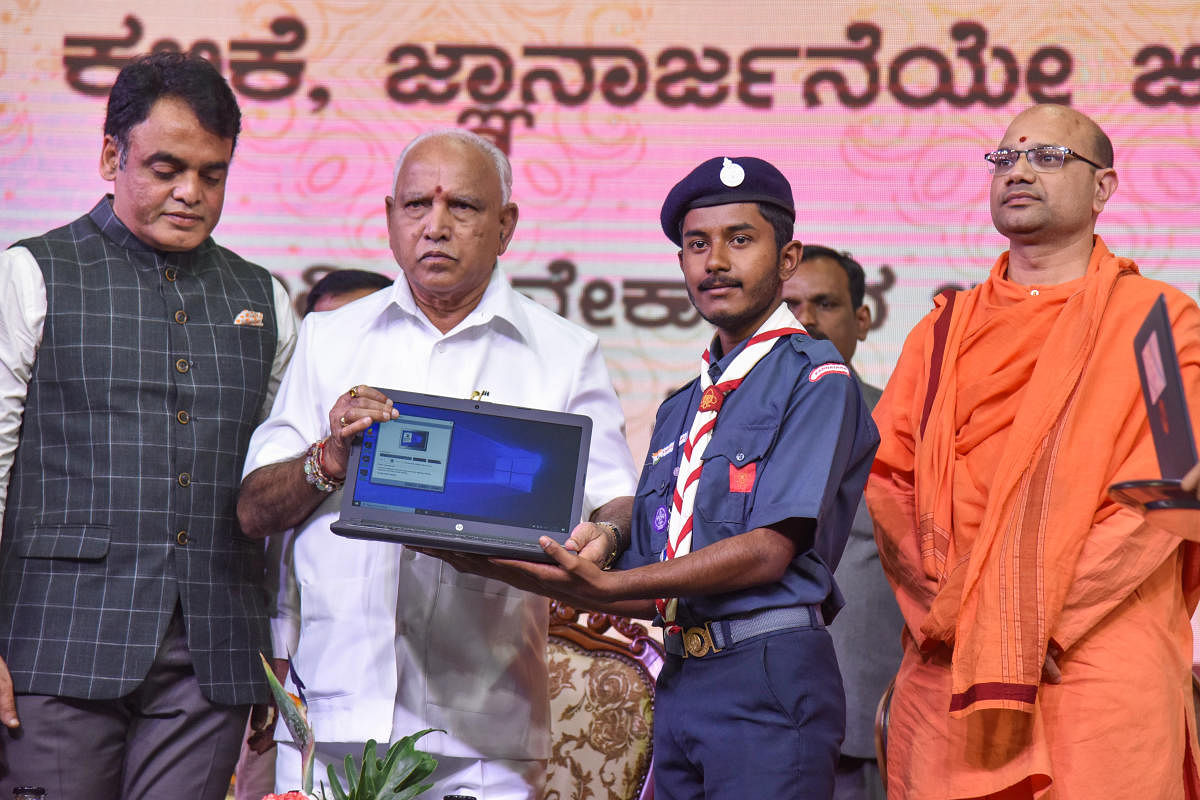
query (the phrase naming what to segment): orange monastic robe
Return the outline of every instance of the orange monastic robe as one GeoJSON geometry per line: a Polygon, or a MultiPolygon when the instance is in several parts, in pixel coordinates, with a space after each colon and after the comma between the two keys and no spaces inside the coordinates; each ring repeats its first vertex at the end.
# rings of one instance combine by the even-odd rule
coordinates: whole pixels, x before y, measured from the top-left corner
{"type": "Polygon", "coordinates": [[[874,416],[883,438],[866,492],[883,563],[905,617],[905,653],[892,698],[887,757],[889,799],[923,800],[996,796],[1064,800],[1197,800],[1200,790],[1191,684],[1191,613],[1200,597],[1200,550],[1107,499],[1111,482],[1159,476],[1131,342],[1157,295],[1165,293],[1189,397],[1200,399],[1200,309],[1180,291],[1140,276],[1133,262],[1113,256],[1098,237],[1086,276],[1056,286],[1021,286],[1006,280],[1007,253],[998,260],[985,284],[957,295],[948,313],[944,297],[910,335],[874,416]],[[1062,648],[1060,685],[1040,682],[1049,644],[1062,648]]]}

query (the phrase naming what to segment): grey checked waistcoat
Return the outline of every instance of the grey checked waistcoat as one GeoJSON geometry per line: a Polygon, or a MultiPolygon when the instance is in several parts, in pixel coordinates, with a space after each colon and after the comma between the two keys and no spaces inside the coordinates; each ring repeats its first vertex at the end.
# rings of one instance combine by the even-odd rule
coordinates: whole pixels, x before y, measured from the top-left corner
{"type": "Polygon", "coordinates": [[[257,651],[268,649],[261,544],[243,536],[235,519],[236,494],[250,436],[264,404],[277,338],[270,274],[209,240],[191,252],[162,253],[145,246],[116,218],[106,197],[86,217],[18,245],[30,249],[45,276],[47,313],[33,371],[9,488],[0,551],[0,648],[18,692],[98,699],[120,697],[134,690],[147,674],[177,603],[182,607],[195,671],[206,697],[217,703],[244,704],[267,698],[257,651]],[[252,320],[261,313],[261,326],[234,323],[239,316],[252,320]]]}

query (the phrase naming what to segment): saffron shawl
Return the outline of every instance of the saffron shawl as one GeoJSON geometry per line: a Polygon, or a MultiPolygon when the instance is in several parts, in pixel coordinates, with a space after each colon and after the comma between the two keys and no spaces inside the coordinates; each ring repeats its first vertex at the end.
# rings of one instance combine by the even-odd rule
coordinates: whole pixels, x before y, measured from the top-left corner
{"type": "MultiPolygon", "coordinates": [[[[1102,453],[1105,433],[1125,426],[1132,398],[1109,396],[1114,384],[1103,365],[1124,363],[1117,352],[1097,357],[1096,346],[1102,327],[1121,326],[1130,330],[1127,366],[1137,387],[1131,336],[1141,319],[1123,319],[1131,308],[1150,307],[1161,286],[1138,278],[1134,262],[1113,256],[1098,237],[1086,274],[1053,322],[1024,391],[987,496],[982,523],[967,552],[955,552],[953,495],[959,391],[956,360],[977,304],[987,301],[988,283],[957,296],[939,343],[927,328],[922,346],[925,363],[941,367],[929,383],[934,397],[915,397],[912,404],[923,412],[922,425],[914,431],[913,509],[886,509],[880,523],[881,555],[897,588],[912,631],[923,650],[944,643],[953,649],[951,713],[959,717],[981,709],[1033,710],[1048,644],[1056,629],[1085,539],[1104,510],[1107,486],[1111,481],[1152,475],[1112,476],[1110,459],[1079,452],[1080,442],[1094,443],[1102,453]],[[887,522],[897,511],[911,513],[916,521],[921,575],[896,576],[897,553],[912,544],[888,539],[889,534],[904,535],[904,527],[887,522]],[[914,626],[913,599],[928,610],[914,626]],[[1077,449],[1064,454],[1065,444],[1077,449]]],[[[1194,606],[1200,562],[1192,555],[1183,581],[1194,606]]],[[[1009,264],[1005,253],[992,268],[992,278],[1003,278],[1009,264]]],[[[1127,374],[1121,382],[1127,394],[1131,383],[1127,374]]]]}

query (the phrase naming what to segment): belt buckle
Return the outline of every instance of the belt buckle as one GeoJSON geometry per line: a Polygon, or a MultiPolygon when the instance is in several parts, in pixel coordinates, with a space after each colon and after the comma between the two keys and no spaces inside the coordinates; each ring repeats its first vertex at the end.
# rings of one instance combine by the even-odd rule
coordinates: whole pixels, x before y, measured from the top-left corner
{"type": "Polygon", "coordinates": [[[720,652],[721,648],[716,647],[712,639],[709,623],[705,622],[703,625],[691,627],[682,632],[682,641],[684,650],[687,655],[693,657],[702,657],[711,653],[720,652]]]}

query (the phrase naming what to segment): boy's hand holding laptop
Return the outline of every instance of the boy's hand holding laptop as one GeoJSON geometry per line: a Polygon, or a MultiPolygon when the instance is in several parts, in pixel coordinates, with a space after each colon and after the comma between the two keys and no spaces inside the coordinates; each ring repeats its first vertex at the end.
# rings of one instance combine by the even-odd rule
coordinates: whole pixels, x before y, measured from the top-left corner
{"type": "MultiPolygon", "coordinates": [[[[561,563],[550,564],[521,560],[498,558],[448,550],[437,550],[414,547],[412,549],[443,560],[459,571],[498,580],[520,589],[558,599],[580,609],[601,610],[594,601],[566,592],[570,582],[564,580],[564,568],[561,563]]],[[[561,559],[566,553],[578,570],[585,563],[600,571],[609,557],[610,547],[605,530],[594,523],[585,521],[579,524],[561,546],[549,536],[538,541],[552,558],[561,559]]]]}

